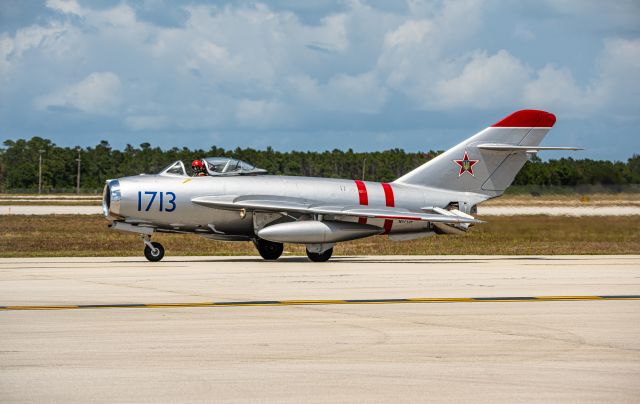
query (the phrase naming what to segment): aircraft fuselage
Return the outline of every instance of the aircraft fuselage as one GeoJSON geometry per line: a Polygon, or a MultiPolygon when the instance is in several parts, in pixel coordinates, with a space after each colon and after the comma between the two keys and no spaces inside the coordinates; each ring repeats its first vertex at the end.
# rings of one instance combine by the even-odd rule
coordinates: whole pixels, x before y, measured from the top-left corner
{"type": "MultiPolygon", "coordinates": [[[[142,175],[119,179],[120,201],[111,201],[111,212],[133,223],[152,223],[160,230],[188,232],[251,236],[255,235],[252,211],[242,217],[237,210],[219,209],[201,206],[191,202],[192,198],[204,196],[233,195],[272,195],[314,201],[328,201],[337,205],[376,207],[392,206],[418,211],[425,207],[445,207],[453,201],[458,202],[460,194],[390,183],[325,178],[265,175],[225,177],[194,177],[142,175]]],[[[336,220],[353,221],[375,225],[383,228],[385,233],[397,233],[423,231],[429,231],[429,223],[412,221],[337,217],[336,220]]]]}

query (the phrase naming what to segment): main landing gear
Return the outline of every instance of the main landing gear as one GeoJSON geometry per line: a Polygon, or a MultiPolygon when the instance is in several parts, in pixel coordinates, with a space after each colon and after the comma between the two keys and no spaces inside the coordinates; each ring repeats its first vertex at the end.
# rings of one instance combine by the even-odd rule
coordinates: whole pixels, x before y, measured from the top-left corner
{"type": "Polygon", "coordinates": [[[321,253],[313,252],[308,249],[306,250],[308,258],[312,261],[315,262],[324,262],[328,261],[331,257],[333,252],[333,248],[330,248],[325,251],[321,253]]]}
{"type": "Polygon", "coordinates": [[[306,244],[306,252],[309,259],[314,262],[326,262],[332,257],[334,243],[325,243],[323,244],[306,244]]]}
{"type": "MultiPolygon", "coordinates": [[[[266,260],[276,260],[283,254],[283,243],[274,242],[258,238],[253,241],[262,258],[266,260]]],[[[314,262],[326,262],[331,258],[333,251],[332,245],[320,244],[311,244],[307,246],[306,252],[309,259],[314,262]]]]}
{"type": "Polygon", "coordinates": [[[164,256],[164,252],[165,252],[164,248],[160,243],[156,242],[151,242],[151,237],[148,235],[143,235],[143,241],[145,245],[144,254],[148,261],[155,262],[160,261],[164,256]]]}
{"type": "Polygon", "coordinates": [[[267,240],[257,238],[253,241],[260,255],[266,260],[276,260],[282,255],[283,251],[283,243],[272,242],[267,240]]]}

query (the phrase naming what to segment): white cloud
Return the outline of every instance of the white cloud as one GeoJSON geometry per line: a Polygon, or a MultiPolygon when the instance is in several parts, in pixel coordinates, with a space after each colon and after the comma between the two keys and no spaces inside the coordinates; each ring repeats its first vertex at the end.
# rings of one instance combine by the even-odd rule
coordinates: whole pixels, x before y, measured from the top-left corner
{"type": "Polygon", "coordinates": [[[368,114],[379,112],[386,100],[387,90],[372,72],[354,76],[343,74],[334,75],[326,84],[321,84],[316,80],[306,75],[292,77],[287,81],[285,90],[290,97],[302,103],[305,107],[320,111],[331,111],[345,113],[351,112],[368,114]]]}
{"type": "Polygon", "coordinates": [[[584,117],[600,112],[608,112],[615,116],[622,118],[636,117],[640,111],[640,80],[637,75],[640,70],[640,39],[622,39],[618,38],[606,41],[602,51],[599,55],[596,64],[598,74],[586,84],[582,85],[576,82],[571,71],[567,67],[559,68],[548,65],[539,71],[536,78],[525,85],[524,101],[533,106],[561,111],[572,116],[584,117]]]}
{"type": "Polygon", "coordinates": [[[514,32],[514,36],[519,39],[526,41],[531,41],[537,38],[534,32],[530,29],[523,25],[519,24],[515,26],[514,32]]]}
{"type": "Polygon", "coordinates": [[[172,123],[169,120],[166,116],[158,115],[137,115],[135,116],[129,116],[125,118],[125,122],[126,126],[135,131],[148,130],[155,130],[164,129],[172,123]]]}
{"type": "Polygon", "coordinates": [[[536,5],[542,9],[549,9],[554,10],[562,16],[577,20],[582,20],[591,27],[597,29],[607,29],[613,26],[619,29],[626,29],[637,30],[640,26],[640,21],[638,17],[640,14],[640,3],[636,0],[618,0],[610,2],[604,2],[600,0],[546,0],[541,4],[536,5]]]}
{"type": "MultiPolygon", "coordinates": [[[[122,123],[133,130],[156,129],[167,127],[206,129],[206,124],[215,128],[238,125],[245,128],[255,124],[257,128],[287,126],[294,122],[304,122],[304,116],[290,119],[292,109],[310,117],[321,117],[325,112],[374,114],[384,110],[390,89],[396,89],[419,101],[419,106],[423,108],[426,93],[434,86],[433,78],[450,70],[450,62],[439,60],[440,55],[448,56],[448,43],[466,38],[472,33],[481,14],[477,1],[445,2],[440,6],[415,6],[416,20],[383,12],[363,3],[353,2],[345,11],[326,15],[316,24],[304,24],[290,11],[275,11],[260,3],[217,7],[197,5],[186,6],[188,18],[183,26],[159,26],[137,18],[135,9],[124,2],[111,7],[96,9],[80,6],[74,1],[52,0],[46,6],[62,13],[82,16],[77,19],[61,19],[59,32],[47,34],[52,39],[49,54],[58,51],[56,66],[75,66],[61,80],[78,83],[62,89],[45,88],[33,103],[39,110],[69,108],[94,113],[111,109],[124,103],[122,123]],[[113,91],[98,86],[106,79],[91,72],[110,70],[119,80],[113,91]],[[463,14],[468,23],[461,28],[456,21],[463,14]]],[[[4,54],[16,53],[8,49],[18,39],[17,35],[10,43],[2,42],[0,47],[4,54]]],[[[29,42],[41,49],[44,32],[29,42]]]]}
{"type": "Polygon", "coordinates": [[[616,38],[606,42],[598,61],[599,76],[595,83],[595,91],[600,100],[601,107],[612,110],[616,113],[626,118],[637,118],[640,113],[640,39],[628,39],[616,38]]]}
{"type": "Polygon", "coordinates": [[[346,112],[373,113],[379,112],[385,101],[387,94],[387,90],[379,84],[376,75],[369,73],[354,76],[342,74],[332,77],[327,86],[322,102],[327,104],[329,108],[338,111],[346,112]]]}
{"type": "Polygon", "coordinates": [[[349,45],[347,25],[348,21],[346,15],[342,14],[336,14],[325,17],[318,26],[307,26],[309,27],[300,26],[303,37],[301,39],[308,43],[317,43],[322,44],[325,49],[331,52],[337,52],[342,53],[349,50],[349,45]]]}
{"type": "MultiPolygon", "coordinates": [[[[406,125],[423,126],[414,111],[506,110],[523,106],[548,109],[585,120],[598,113],[637,119],[639,108],[640,39],[616,39],[615,29],[590,38],[593,55],[579,66],[551,43],[545,45],[551,52],[541,52],[541,41],[547,41],[552,24],[537,26],[532,20],[504,18],[504,25],[494,26],[502,10],[492,1],[416,1],[380,7],[374,2],[349,1],[308,22],[286,6],[234,1],[221,5],[167,2],[169,16],[159,23],[151,12],[158,4],[151,1],[142,7],[127,0],[100,7],[78,1],[48,0],[48,13],[17,30],[0,33],[0,90],[2,101],[12,99],[10,108],[0,109],[0,122],[14,116],[8,111],[27,110],[29,118],[44,121],[57,116],[40,112],[72,110],[101,115],[100,121],[135,132],[164,130],[209,132],[242,129],[278,130],[283,128],[301,131],[323,125],[341,130],[364,127],[383,120],[368,118],[376,113],[413,120],[406,125]]],[[[581,2],[564,0],[555,5],[540,6],[543,17],[569,15],[581,2]]],[[[605,12],[607,21],[629,26],[627,15],[636,4],[622,1],[627,11],[605,12]]],[[[599,3],[588,0],[583,15],[595,15],[599,3]]],[[[516,14],[523,11],[516,6],[500,6],[516,14]]],[[[75,115],[60,113],[61,121],[75,115]]]]}
{"type": "Polygon", "coordinates": [[[534,108],[547,109],[577,116],[583,116],[587,113],[591,112],[598,103],[590,89],[583,89],[576,82],[570,70],[566,68],[558,68],[552,65],[547,65],[538,72],[536,78],[525,84],[524,91],[524,103],[534,108]]]}
{"type": "Polygon", "coordinates": [[[435,104],[434,91],[439,81],[453,79],[463,66],[462,56],[468,53],[466,42],[471,39],[480,27],[483,13],[482,2],[476,1],[447,1],[439,9],[430,4],[413,4],[414,9],[421,10],[424,19],[406,21],[388,32],[376,68],[377,74],[381,77],[386,77],[386,84],[391,88],[404,94],[412,100],[418,109],[431,109],[435,104]]]}
{"type": "Polygon", "coordinates": [[[36,107],[42,110],[53,109],[78,110],[84,112],[102,115],[109,115],[115,113],[121,102],[121,82],[116,74],[109,72],[97,72],[91,74],[79,82],[75,83],[43,96],[37,98],[35,102],[36,107]]]}
{"type": "Polygon", "coordinates": [[[33,49],[39,49],[41,52],[51,54],[56,52],[59,53],[66,49],[63,37],[69,28],[66,24],[55,22],[47,26],[34,25],[17,30],[13,37],[5,33],[0,35],[0,76],[5,80],[9,79],[10,70],[12,66],[19,65],[25,53],[33,49]]]}
{"type": "Polygon", "coordinates": [[[0,35],[0,78],[2,82],[3,82],[9,79],[10,62],[9,58],[13,50],[13,42],[11,38],[7,35],[0,35]]]}
{"type": "Polygon", "coordinates": [[[422,42],[425,36],[432,28],[432,24],[428,20],[413,21],[411,20],[406,22],[394,30],[389,32],[385,37],[384,42],[386,47],[391,48],[414,44],[418,44],[422,42]]]}
{"type": "Polygon", "coordinates": [[[89,22],[97,26],[110,29],[144,29],[147,23],[137,20],[135,12],[132,7],[123,3],[111,8],[99,11],[92,11],[86,14],[89,22]]]}
{"type": "Polygon", "coordinates": [[[451,79],[438,82],[434,90],[434,99],[427,101],[431,107],[437,109],[446,109],[463,107],[480,108],[492,108],[513,105],[520,97],[523,85],[528,79],[529,72],[527,67],[523,65],[521,61],[502,49],[494,55],[489,56],[484,52],[474,54],[470,62],[466,64],[460,75],[451,79]]]}
{"type": "Polygon", "coordinates": [[[257,128],[262,129],[271,127],[276,123],[283,126],[283,121],[287,120],[291,118],[283,105],[277,102],[265,100],[240,99],[236,105],[235,118],[236,122],[240,128],[257,128]]]}
{"type": "Polygon", "coordinates": [[[72,14],[80,16],[84,14],[82,9],[76,0],[46,0],[46,6],[51,9],[58,11],[65,14],[72,14]]]}

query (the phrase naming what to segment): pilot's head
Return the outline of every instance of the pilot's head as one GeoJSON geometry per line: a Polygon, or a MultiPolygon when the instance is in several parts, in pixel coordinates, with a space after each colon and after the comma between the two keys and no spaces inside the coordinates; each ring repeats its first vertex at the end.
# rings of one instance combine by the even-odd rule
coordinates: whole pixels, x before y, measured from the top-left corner
{"type": "Polygon", "coordinates": [[[194,175],[198,175],[202,173],[205,173],[204,168],[204,166],[201,160],[195,159],[197,160],[193,160],[191,165],[192,169],[194,175]]]}

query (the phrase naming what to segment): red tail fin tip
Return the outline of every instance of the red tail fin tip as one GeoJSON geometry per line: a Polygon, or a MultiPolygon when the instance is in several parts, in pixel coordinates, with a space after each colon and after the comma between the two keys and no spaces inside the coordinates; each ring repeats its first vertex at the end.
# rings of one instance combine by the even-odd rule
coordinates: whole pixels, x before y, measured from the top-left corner
{"type": "Polygon", "coordinates": [[[545,111],[537,110],[521,110],[516,112],[515,112],[491,126],[494,127],[553,127],[555,123],[556,119],[555,115],[545,111]]]}

